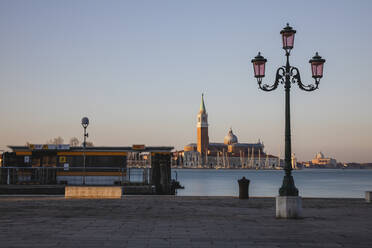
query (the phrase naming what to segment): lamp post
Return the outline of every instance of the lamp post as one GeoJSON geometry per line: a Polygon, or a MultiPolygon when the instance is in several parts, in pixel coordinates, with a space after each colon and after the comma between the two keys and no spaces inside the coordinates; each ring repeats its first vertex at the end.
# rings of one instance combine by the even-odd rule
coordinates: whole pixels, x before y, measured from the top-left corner
{"type": "Polygon", "coordinates": [[[290,65],[289,60],[290,52],[294,45],[294,37],[296,32],[287,22],[287,26],[279,33],[282,35],[283,48],[285,51],[286,61],[286,65],[278,68],[276,72],[276,77],[274,82],[272,85],[262,84],[262,80],[265,75],[265,63],[268,61],[259,53],[251,62],[253,63],[254,75],[257,79],[258,84],[260,89],[264,91],[271,91],[276,89],[279,84],[283,84],[285,89],[285,162],[284,169],[285,173],[282,185],[279,191],[279,196],[298,196],[298,190],[295,186],[293,178],[291,174],[292,169],[291,164],[291,140],[290,117],[290,92],[291,84],[297,84],[301,90],[312,91],[318,89],[319,83],[323,75],[323,66],[325,62],[316,52],[315,56],[309,61],[311,65],[312,76],[315,80],[315,84],[305,85],[302,83],[299,70],[295,67],[290,65]]]}
{"type": "Polygon", "coordinates": [[[81,121],[81,125],[82,125],[84,129],[84,133],[83,150],[83,185],[85,185],[85,177],[86,157],[85,153],[86,143],[86,138],[89,136],[87,132],[86,134],[86,130],[89,124],[89,119],[87,117],[83,117],[81,121]]]}

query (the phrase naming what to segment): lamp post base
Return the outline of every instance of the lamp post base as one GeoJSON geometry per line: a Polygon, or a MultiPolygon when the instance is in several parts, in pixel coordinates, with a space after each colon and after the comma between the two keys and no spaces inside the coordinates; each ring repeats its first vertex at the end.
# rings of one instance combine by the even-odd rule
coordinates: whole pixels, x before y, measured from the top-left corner
{"type": "Polygon", "coordinates": [[[276,199],[276,218],[288,219],[292,219],[301,218],[302,214],[302,201],[301,197],[297,196],[277,196],[276,199]]]}
{"type": "Polygon", "coordinates": [[[372,203],[372,191],[366,191],[365,194],[365,198],[366,202],[371,203],[372,203]]]}

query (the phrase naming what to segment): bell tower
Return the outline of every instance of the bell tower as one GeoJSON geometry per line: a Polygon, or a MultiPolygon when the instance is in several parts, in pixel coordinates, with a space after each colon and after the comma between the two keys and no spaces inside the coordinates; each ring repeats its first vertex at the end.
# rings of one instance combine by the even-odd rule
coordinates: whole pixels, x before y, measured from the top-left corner
{"type": "Polygon", "coordinates": [[[197,151],[201,154],[203,155],[207,153],[209,143],[208,128],[208,115],[205,107],[203,93],[200,106],[200,110],[197,116],[197,151]]]}

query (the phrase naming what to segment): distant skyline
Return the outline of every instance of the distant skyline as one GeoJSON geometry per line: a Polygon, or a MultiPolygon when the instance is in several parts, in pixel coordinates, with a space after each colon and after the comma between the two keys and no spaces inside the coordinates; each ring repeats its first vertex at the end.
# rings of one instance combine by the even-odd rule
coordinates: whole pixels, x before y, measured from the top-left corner
{"type": "Polygon", "coordinates": [[[299,68],[304,82],[312,82],[308,60],[317,52],[327,60],[319,90],[307,94],[293,86],[291,99],[292,115],[292,149],[300,161],[310,160],[319,151],[342,162],[372,162],[372,87],[370,74],[372,51],[372,1],[366,1],[147,1],[40,1],[0,0],[0,150],[9,145],[22,145],[27,142],[43,143],[52,138],[60,136],[68,142],[71,137],[82,139],[81,117],[86,116],[90,119],[88,140],[97,145],[171,145],[178,149],[191,142],[196,142],[196,117],[199,108],[201,94],[205,93],[205,101],[209,119],[209,136],[211,141],[221,142],[231,126],[241,142],[257,142],[258,138],[264,142],[266,151],[272,155],[284,154],[284,87],[270,93],[259,91],[250,60],[260,51],[268,59],[265,82],[270,84],[274,79],[275,69],[285,63],[279,31],[289,22],[297,31],[290,63],[299,68]]]}

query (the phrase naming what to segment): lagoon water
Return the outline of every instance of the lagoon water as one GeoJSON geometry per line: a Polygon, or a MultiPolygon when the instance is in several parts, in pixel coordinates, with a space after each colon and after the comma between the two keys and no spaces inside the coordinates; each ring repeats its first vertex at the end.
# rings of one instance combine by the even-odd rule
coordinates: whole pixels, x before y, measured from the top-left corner
{"type": "MultiPolygon", "coordinates": [[[[278,190],[281,185],[284,173],[282,170],[221,170],[207,169],[172,169],[172,178],[175,178],[177,173],[178,180],[185,189],[178,190],[177,195],[190,196],[238,196],[238,185],[237,180],[244,176],[250,180],[249,192],[250,196],[265,196],[272,197],[278,195],[278,190]]],[[[372,191],[372,170],[344,169],[305,169],[293,171],[293,174],[296,186],[299,190],[300,197],[326,197],[341,198],[345,197],[352,198],[364,198],[364,191],[372,191]]]]}

